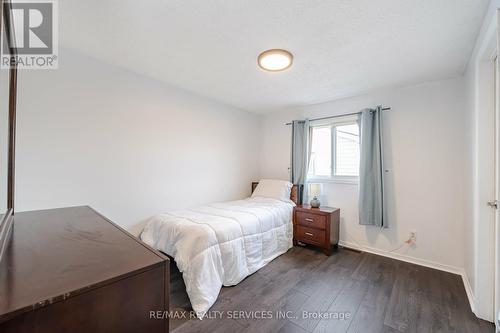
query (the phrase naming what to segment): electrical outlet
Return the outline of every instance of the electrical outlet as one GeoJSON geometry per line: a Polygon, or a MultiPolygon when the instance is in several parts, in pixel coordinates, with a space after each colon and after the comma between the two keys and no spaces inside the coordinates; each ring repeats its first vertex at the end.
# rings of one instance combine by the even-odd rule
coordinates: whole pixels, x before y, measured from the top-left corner
{"type": "Polygon", "coordinates": [[[414,242],[416,242],[417,238],[417,232],[415,230],[411,230],[413,231],[410,231],[409,235],[409,239],[414,242]]]}

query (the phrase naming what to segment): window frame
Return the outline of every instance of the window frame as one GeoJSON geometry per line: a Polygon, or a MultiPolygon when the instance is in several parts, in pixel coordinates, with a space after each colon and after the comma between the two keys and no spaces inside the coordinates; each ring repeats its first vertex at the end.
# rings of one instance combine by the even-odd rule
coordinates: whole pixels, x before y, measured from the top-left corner
{"type": "Polygon", "coordinates": [[[307,182],[333,183],[346,184],[359,184],[359,176],[336,175],[337,162],[337,158],[336,154],[337,150],[336,143],[336,127],[344,125],[358,124],[358,116],[354,116],[348,116],[318,121],[314,121],[310,123],[309,139],[312,143],[313,129],[315,127],[330,127],[331,153],[331,161],[330,176],[324,176],[308,175],[307,182]]]}

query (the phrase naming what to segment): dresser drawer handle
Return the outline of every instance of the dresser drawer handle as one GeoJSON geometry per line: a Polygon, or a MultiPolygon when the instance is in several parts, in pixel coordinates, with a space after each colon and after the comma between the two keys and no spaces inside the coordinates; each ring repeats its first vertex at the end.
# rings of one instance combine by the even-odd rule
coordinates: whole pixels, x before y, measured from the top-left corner
{"type": "Polygon", "coordinates": [[[305,232],[305,235],[312,236],[314,236],[314,234],[307,232],[305,232]]]}
{"type": "Polygon", "coordinates": [[[314,222],[314,219],[310,218],[305,218],[305,221],[312,222],[314,222]]]}

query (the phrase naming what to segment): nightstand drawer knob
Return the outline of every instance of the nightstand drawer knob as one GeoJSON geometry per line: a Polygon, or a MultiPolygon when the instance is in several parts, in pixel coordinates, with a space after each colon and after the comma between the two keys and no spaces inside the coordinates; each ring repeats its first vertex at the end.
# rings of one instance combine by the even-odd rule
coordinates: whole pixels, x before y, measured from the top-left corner
{"type": "Polygon", "coordinates": [[[314,222],[314,219],[310,218],[305,218],[305,221],[312,222],[314,222]]]}
{"type": "Polygon", "coordinates": [[[305,235],[312,236],[314,236],[314,234],[307,232],[305,232],[305,235]]]}

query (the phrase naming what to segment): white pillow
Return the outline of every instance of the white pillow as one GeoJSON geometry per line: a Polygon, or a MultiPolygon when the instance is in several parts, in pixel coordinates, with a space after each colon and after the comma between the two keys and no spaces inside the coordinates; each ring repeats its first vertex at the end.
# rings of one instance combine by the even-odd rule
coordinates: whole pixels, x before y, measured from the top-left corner
{"type": "Polygon", "coordinates": [[[293,185],[288,181],[267,179],[263,179],[259,181],[259,182],[251,197],[263,197],[272,198],[286,202],[290,202],[291,189],[293,185]]]}

